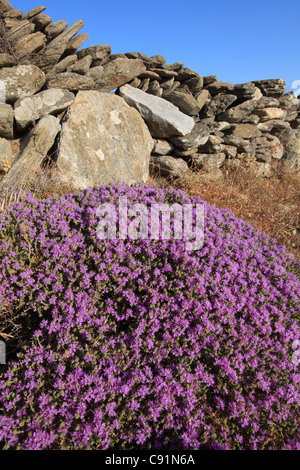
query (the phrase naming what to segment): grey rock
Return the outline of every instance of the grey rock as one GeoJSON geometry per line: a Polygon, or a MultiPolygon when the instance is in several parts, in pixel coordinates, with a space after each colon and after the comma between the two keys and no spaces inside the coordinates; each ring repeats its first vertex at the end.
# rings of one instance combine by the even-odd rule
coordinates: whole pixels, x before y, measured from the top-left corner
{"type": "Polygon", "coordinates": [[[162,155],[167,155],[171,153],[174,149],[175,148],[173,144],[169,141],[165,139],[164,139],[155,140],[155,142],[154,147],[152,151],[153,154],[162,155]]]}
{"type": "Polygon", "coordinates": [[[35,29],[35,26],[27,20],[22,20],[15,25],[9,30],[8,37],[11,40],[16,41],[29,34],[33,33],[35,29]]]}
{"type": "Polygon", "coordinates": [[[254,139],[255,145],[256,146],[255,155],[257,161],[261,162],[268,163],[272,161],[272,159],[278,159],[282,158],[284,149],[283,150],[283,145],[278,138],[269,134],[265,134],[264,136],[254,139]]]}
{"type": "Polygon", "coordinates": [[[237,96],[237,101],[240,102],[247,101],[253,99],[255,99],[256,95],[256,92],[257,88],[254,83],[250,82],[248,82],[244,84],[236,84],[231,92],[231,94],[233,94],[237,96]]]}
{"type": "Polygon", "coordinates": [[[258,161],[256,162],[254,167],[257,174],[258,175],[262,177],[270,177],[272,174],[272,168],[270,163],[260,162],[258,161]]]}
{"type": "Polygon", "coordinates": [[[248,100],[236,106],[232,107],[219,115],[218,114],[217,120],[224,121],[226,121],[230,123],[238,123],[249,116],[256,108],[257,106],[257,101],[253,100],[248,100]]]}
{"type": "Polygon", "coordinates": [[[254,113],[259,116],[261,122],[263,122],[274,119],[284,119],[287,113],[284,109],[272,107],[260,109],[255,109],[254,113]]]}
{"type": "Polygon", "coordinates": [[[197,78],[201,77],[202,78],[199,74],[191,69],[187,68],[181,68],[177,73],[177,80],[180,81],[184,81],[192,78],[199,77],[197,78]]]}
{"type": "Polygon", "coordinates": [[[217,81],[217,76],[215,75],[211,75],[207,76],[204,76],[203,79],[203,86],[205,87],[217,81]]]}
{"type": "Polygon", "coordinates": [[[252,114],[248,116],[246,115],[241,121],[241,123],[249,123],[257,125],[260,121],[259,117],[257,115],[253,114],[252,114]]]}
{"type": "Polygon", "coordinates": [[[284,160],[289,166],[294,168],[298,170],[300,167],[300,130],[298,129],[294,130],[290,138],[286,143],[284,147],[283,158],[284,160]]]}
{"type": "Polygon", "coordinates": [[[164,94],[164,98],[179,108],[178,109],[189,116],[193,116],[199,114],[200,107],[196,100],[191,93],[187,92],[181,88],[178,87],[176,90],[168,92],[169,93],[164,94]]]}
{"type": "Polygon", "coordinates": [[[119,58],[105,65],[102,73],[99,79],[96,80],[95,85],[95,89],[104,92],[108,92],[113,90],[127,83],[134,78],[138,76],[146,70],[144,63],[140,60],[130,59],[123,59],[119,58]]]}
{"type": "Polygon", "coordinates": [[[213,82],[206,86],[206,87],[212,96],[214,96],[221,93],[229,93],[234,94],[232,93],[231,93],[234,89],[234,85],[227,82],[217,81],[213,82]]]}
{"type": "Polygon", "coordinates": [[[169,176],[178,177],[184,175],[188,170],[188,164],[183,159],[179,158],[175,158],[171,156],[151,156],[150,161],[150,169],[154,174],[158,174],[164,176],[169,176]]]}
{"type": "Polygon", "coordinates": [[[65,72],[70,65],[74,64],[77,60],[77,55],[73,54],[75,55],[72,55],[68,56],[57,63],[46,75],[46,81],[48,81],[52,78],[55,78],[57,74],[59,74],[65,72]]]}
{"type": "Polygon", "coordinates": [[[262,131],[275,136],[278,137],[281,142],[285,144],[290,138],[292,134],[292,129],[289,123],[284,121],[278,120],[271,120],[263,123],[259,123],[257,127],[258,127],[258,129],[262,131]]]}
{"type": "Polygon", "coordinates": [[[0,9],[4,12],[6,12],[10,10],[13,10],[13,6],[6,0],[0,0],[0,9]]]}
{"type": "Polygon", "coordinates": [[[210,135],[210,130],[208,126],[200,122],[196,122],[191,132],[183,136],[177,136],[170,137],[171,142],[181,149],[186,150],[204,145],[207,141],[210,135]]]}
{"type": "Polygon", "coordinates": [[[164,69],[154,68],[153,71],[162,78],[177,78],[178,74],[176,71],[169,71],[164,69]]]}
{"type": "Polygon", "coordinates": [[[13,159],[11,144],[9,141],[3,138],[0,138],[0,172],[6,172],[10,167],[12,163],[13,159]]]}
{"type": "Polygon", "coordinates": [[[295,107],[297,110],[298,101],[295,93],[293,92],[289,92],[278,98],[279,106],[281,108],[285,110],[288,110],[295,107]]]}
{"type": "Polygon", "coordinates": [[[62,175],[63,181],[71,181],[76,188],[83,189],[114,182],[126,182],[130,184],[137,181],[146,182],[149,174],[149,158],[154,144],[147,127],[138,112],[126,104],[124,100],[118,95],[93,91],[80,91],[77,95],[74,103],[68,111],[61,132],[58,147],[56,164],[62,175]]]}
{"type": "Polygon", "coordinates": [[[174,77],[170,78],[162,79],[159,83],[159,85],[165,92],[170,91],[171,88],[173,87],[175,79],[174,80],[174,77]]]}
{"type": "MultiPolygon", "coordinates": [[[[90,68],[88,72],[87,71],[87,76],[91,77],[94,81],[96,81],[101,77],[103,73],[104,67],[100,65],[101,66],[97,66],[90,68]]],[[[82,60],[81,58],[80,60],[82,60]]]]}
{"type": "Polygon", "coordinates": [[[130,106],[134,106],[140,113],[144,119],[153,137],[162,138],[168,138],[177,135],[185,135],[191,132],[194,126],[194,120],[188,116],[179,111],[179,109],[172,104],[162,98],[148,94],[130,86],[131,85],[124,85],[119,89],[119,93],[130,106]]]}
{"type": "Polygon", "coordinates": [[[76,35],[73,39],[69,40],[66,46],[64,53],[64,57],[67,55],[75,53],[89,37],[89,34],[87,33],[83,33],[76,35]]]}
{"type": "Polygon", "coordinates": [[[0,68],[4,67],[8,67],[13,66],[16,64],[16,61],[10,54],[6,53],[0,53],[0,68]]]}
{"type": "Polygon", "coordinates": [[[43,86],[46,80],[45,75],[39,68],[34,65],[20,65],[13,67],[9,68],[5,68],[0,69],[0,79],[4,82],[6,90],[6,101],[9,103],[16,101],[18,99],[30,96],[39,91],[43,86]]]}
{"type": "Polygon", "coordinates": [[[180,157],[189,158],[198,154],[198,148],[196,147],[190,148],[186,150],[181,149],[177,147],[177,148],[174,149],[173,156],[180,157]]]}
{"type": "Polygon", "coordinates": [[[157,55],[150,57],[146,55],[139,52],[127,52],[129,53],[125,53],[125,56],[130,59],[135,59],[142,60],[147,69],[150,68],[163,65],[166,61],[166,60],[163,56],[157,55]]]}
{"type": "Polygon", "coordinates": [[[90,66],[92,62],[92,57],[88,55],[87,55],[74,64],[70,65],[67,69],[68,72],[72,72],[84,75],[87,74],[90,68],[90,66]]]}
{"type": "MultiPolygon", "coordinates": [[[[137,88],[139,87],[141,83],[141,79],[140,79],[137,77],[134,78],[134,79],[127,83],[133,87],[137,88]]],[[[155,81],[154,81],[151,83],[159,83],[155,81]]]]}
{"type": "Polygon", "coordinates": [[[10,28],[22,20],[23,12],[22,10],[10,10],[3,14],[4,22],[7,28],[10,28]]]}
{"type": "MultiPolygon", "coordinates": [[[[167,83],[165,81],[164,86],[167,88],[162,89],[162,97],[164,98],[170,93],[174,91],[181,86],[181,82],[174,80],[172,84],[171,85],[171,81],[169,78],[168,82],[169,82],[167,87],[167,83]]],[[[161,81],[160,84],[162,83],[161,81]]]]}
{"type": "MultiPolygon", "coordinates": [[[[216,122],[212,122],[207,124],[210,129],[212,133],[214,133],[229,129],[231,126],[231,124],[227,122],[223,121],[218,121],[216,122]]],[[[203,122],[203,120],[200,121],[203,122]]]]}
{"type": "Polygon", "coordinates": [[[33,124],[35,121],[48,114],[54,115],[59,113],[71,106],[75,99],[75,95],[68,90],[51,88],[36,94],[34,96],[25,98],[17,101],[14,106],[15,110],[15,118],[17,125],[17,129],[21,132],[29,126],[33,124]]]}
{"type": "Polygon", "coordinates": [[[35,26],[35,32],[40,31],[46,27],[52,22],[52,18],[46,14],[40,13],[38,14],[32,18],[32,22],[35,26]]]}
{"type": "Polygon", "coordinates": [[[201,111],[205,104],[211,97],[211,96],[208,90],[201,90],[195,97],[199,108],[199,112],[201,111]]]}
{"type": "Polygon", "coordinates": [[[119,58],[126,58],[126,55],[122,53],[117,53],[115,54],[110,54],[108,58],[108,61],[111,62],[111,61],[116,59],[119,58]]]}
{"type": "Polygon", "coordinates": [[[31,19],[37,15],[43,12],[46,8],[47,7],[41,6],[37,6],[25,14],[23,15],[23,19],[29,20],[31,19]]]}
{"type": "Polygon", "coordinates": [[[237,154],[237,149],[235,146],[229,145],[220,144],[219,147],[221,153],[225,154],[226,158],[235,158],[237,154]]]}
{"type": "MultiPolygon", "coordinates": [[[[153,82],[152,80],[149,84],[147,92],[155,96],[161,97],[163,92],[163,88],[160,86],[160,82],[159,82],[155,80],[153,82]]],[[[132,86],[133,86],[131,82],[130,84],[132,86]]]]}
{"type": "Polygon", "coordinates": [[[202,169],[207,172],[213,172],[221,167],[225,159],[226,155],[224,153],[210,154],[200,153],[196,155],[198,156],[193,157],[193,161],[197,166],[200,169],[202,169]]]}
{"type": "Polygon", "coordinates": [[[263,80],[253,81],[254,84],[260,89],[264,96],[277,98],[283,95],[285,90],[285,80],[281,79],[266,79],[268,80],[263,80]]]}
{"type": "Polygon", "coordinates": [[[59,35],[67,28],[68,22],[64,20],[59,20],[47,26],[43,31],[46,36],[48,41],[52,41],[53,39],[59,35]]]}
{"type": "Polygon", "coordinates": [[[159,66],[163,66],[167,61],[166,58],[161,55],[152,55],[154,56],[150,56],[150,59],[154,62],[155,66],[154,64],[155,67],[159,66]]]}
{"type": "Polygon", "coordinates": [[[223,94],[222,93],[218,95],[211,98],[208,98],[205,103],[201,110],[200,116],[203,117],[208,117],[217,116],[224,112],[229,106],[237,100],[237,97],[234,95],[227,94],[229,95],[223,94]]]}
{"type": "Polygon", "coordinates": [[[220,145],[222,142],[222,138],[216,135],[209,135],[208,140],[204,144],[199,146],[199,152],[202,153],[215,153],[219,151],[220,151],[220,145]]]}
{"type": "Polygon", "coordinates": [[[194,96],[198,95],[201,90],[202,90],[203,86],[203,77],[201,76],[197,76],[199,77],[193,77],[189,79],[182,82],[183,85],[187,86],[190,91],[192,94],[194,96]]]}
{"type": "Polygon", "coordinates": [[[233,124],[229,130],[228,128],[227,134],[232,136],[235,137],[243,139],[250,139],[255,137],[259,137],[263,134],[261,132],[257,127],[257,126],[250,124],[233,124]]]}
{"type": "Polygon", "coordinates": [[[73,24],[49,42],[46,48],[38,54],[36,61],[37,65],[48,73],[49,69],[59,61],[66,49],[68,41],[77,34],[80,29],[84,26],[84,22],[81,20],[79,20],[73,24]]]}
{"type": "Polygon", "coordinates": [[[261,98],[257,100],[256,109],[262,109],[266,108],[275,107],[279,108],[280,106],[279,100],[273,97],[269,97],[263,96],[261,98]]]}
{"type": "Polygon", "coordinates": [[[177,63],[165,64],[160,66],[162,69],[172,71],[177,71],[183,68],[184,66],[185,65],[181,62],[175,62],[177,63]]]}
{"type": "Polygon", "coordinates": [[[162,80],[161,76],[154,71],[152,70],[147,70],[141,74],[138,78],[143,79],[148,78],[152,80],[158,80],[158,81],[162,80]]]}
{"type": "Polygon", "coordinates": [[[2,103],[0,103],[0,137],[2,137],[8,139],[13,139],[14,137],[14,132],[13,128],[14,124],[14,111],[11,105],[2,103]]]}
{"type": "Polygon", "coordinates": [[[143,91],[145,92],[149,89],[148,88],[150,82],[150,78],[146,78],[142,80],[141,83],[138,88],[143,91]]]}
{"type": "Polygon", "coordinates": [[[15,44],[15,52],[18,59],[25,57],[27,55],[35,54],[45,47],[46,43],[46,36],[40,32],[36,32],[25,36],[21,39],[15,44]]]}
{"type": "Polygon", "coordinates": [[[225,135],[223,138],[223,144],[228,145],[236,147],[238,153],[248,153],[252,154],[255,153],[255,143],[252,141],[231,135],[225,135]]]}
{"type": "Polygon", "coordinates": [[[47,115],[42,118],[26,138],[27,143],[21,154],[0,183],[0,191],[13,191],[18,189],[23,185],[31,183],[35,179],[41,164],[50,149],[53,145],[56,137],[61,127],[58,119],[53,116],[47,115]]]}
{"type": "Polygon", "coordinates": [[[76,92],[80,90],[89,90],[94,88],[95,84],[94,80],[88,76],[86,76],[71,72],[66,72],[58,74],[53,78],[47,82],[47,89],[54,88],[61,88],[76,92]]]}

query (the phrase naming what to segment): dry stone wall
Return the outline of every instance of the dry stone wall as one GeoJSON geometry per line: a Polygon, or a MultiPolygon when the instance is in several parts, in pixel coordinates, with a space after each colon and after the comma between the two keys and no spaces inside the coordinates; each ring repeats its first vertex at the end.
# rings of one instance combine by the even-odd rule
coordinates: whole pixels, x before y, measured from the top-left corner
{"type": "Polygon", "coordinates": [[[83,188],[115,181],[146,181],[150,171],[158,171],[163,175],[181,175],[190,168],[216,173],[223,167],[236,165],[241,161],[237,156],[247,154],[255,155],[257,171],[266,176],[271,172],[273,162],[281,161],[297,170],[300,166],[300,100],[293,92],[285,93],[285,81],[281,79],[260,80],[241,84],[233,84],[219,81],[215,75],[203,76],[178,62],[170,64],[160,54],[149,57],[139,52],[112,55],[110,45],[96,45],[78,50],[88,38],[88,34],[78,32],[85,26],[81,19],[70,25],[64,20],[54,22],[45,12],[46,7],[39,6],[28,12],[14,9],[7,0],[0,0],[0,171],[3,175],[0,190],[13,190],[18,186],[26,168],[29,179],[34,179],[42,162],[50,153],[65,181],[72,181],[75,187],[83,188]],[[14,152],[16,141],[19,149],[18,153],[14,152]]]}

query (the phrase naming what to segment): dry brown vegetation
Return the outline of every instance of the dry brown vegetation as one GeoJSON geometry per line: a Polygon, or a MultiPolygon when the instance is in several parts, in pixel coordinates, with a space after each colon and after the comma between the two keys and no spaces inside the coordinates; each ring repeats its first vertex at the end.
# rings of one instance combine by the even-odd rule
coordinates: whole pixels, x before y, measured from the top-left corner
{"type": "Polygon", "coordinates": [[[229,208],[234,212],[235,216],[246,221],[262,232],[268,234],[278,240],[279,243],[286,246],[289,252],[295,255],[300,259],[300,172],[279,163],[274,168],[272,176],[267,178],[258,175],[248,166],[241,165],[234,169],[223,171],[223,178],[215,181],[208,181],[202,171],[194,172],[190,171],[180,178],[164,178],[155,176],[149,179],[149,184],[155,183],[162,187],[172,187],[183,190],[191,196],[196,196],[221,209],[229,208]]]}

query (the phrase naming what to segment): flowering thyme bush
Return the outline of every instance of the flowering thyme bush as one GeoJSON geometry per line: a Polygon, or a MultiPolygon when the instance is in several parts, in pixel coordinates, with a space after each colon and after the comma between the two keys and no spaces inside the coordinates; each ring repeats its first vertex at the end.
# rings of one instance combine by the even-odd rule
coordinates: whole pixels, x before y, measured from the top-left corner
{"type": "Polygon", "coordinates": [[[157,189],[138,184],[131,187],[122,184],[87,190],[38,202],[30,195],[7,209],[0,217],[1,253],[0,312],[17,311],[31,325],[32,333],[23,350],[10,360],[0,379],[0,441],[3,449],[200,449],[204,446],[228,449],[299,449],[299,366],[292,361],[294,340],[300,339],[299,322],[299,303],[300,283],[289,268],[300,263],[286,255],[285,248],[234,216],[232,212],[205,205],[205,236],[203,249],[186,252],[184,240],[100,240],[96,235],[97,209],[102,202],[118,203],[119,196],[127,196],[129,203],[203,203],[199,198],[189,199],[183,191],[157,189]]]}

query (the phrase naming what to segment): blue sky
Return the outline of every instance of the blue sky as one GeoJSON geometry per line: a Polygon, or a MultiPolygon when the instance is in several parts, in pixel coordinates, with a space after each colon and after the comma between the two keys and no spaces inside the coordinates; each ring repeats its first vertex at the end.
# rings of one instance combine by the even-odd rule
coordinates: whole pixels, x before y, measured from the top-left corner
{"type": "MultiPolygon", "coordinates": [[[[44,13],[52,17],[53,22],[62,19],[67,20],[69,25],[82,18],[85,25],[80,32],[89,33],[89,38],[81,48],[105,43],[112,47],[112,53],[141,52],[149,56],[157,54],[163,55],[169,63],[178,61],[202,75],[217,75],[218,80],[225,81],[235,84],[261,79],[276,78],[286,79],[286,91],[292,90],[293,81],[300,80],[300,43],[299,38],[300,0],[279,1],[275,0],[247,1],[237,0],[216,0],[212,2],[199,0],[180,1],[174,0],[128,0],[124,1],[66,0],[45,0],[41,2],[34,0],[10,0],[15,9],[21,9],[24,13],[41,4],[47,7],[44,13]]],[[[294,90],[300,95],[300,87],[294,90]]]]}

